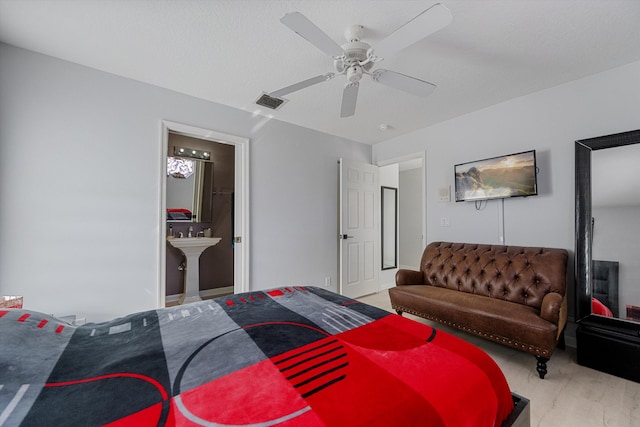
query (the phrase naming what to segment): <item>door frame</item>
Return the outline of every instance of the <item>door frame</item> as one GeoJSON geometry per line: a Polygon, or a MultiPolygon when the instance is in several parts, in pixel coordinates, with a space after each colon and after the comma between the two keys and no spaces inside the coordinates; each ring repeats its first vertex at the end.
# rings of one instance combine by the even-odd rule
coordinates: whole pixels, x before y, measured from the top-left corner
{"type": "Polygon", "coordinates": [[[166,298],[166,241],[165,237],[167,232],[166,209],[166,189],[167,183],[166,168],[169,131],[200,139],[208,140],[213,142],[232,145],[235,147],[235,206],[234,239],[241,239],[235,243],[234,264],[234,293],[248,292],[249,288],[249,211],[249,138],[238,136],[161,119],[160,192],[160,206],[158,210],[160,214],[160,232],[158,245],[159,249],[159,280],[158,307],[164,307],[166,298]]]}

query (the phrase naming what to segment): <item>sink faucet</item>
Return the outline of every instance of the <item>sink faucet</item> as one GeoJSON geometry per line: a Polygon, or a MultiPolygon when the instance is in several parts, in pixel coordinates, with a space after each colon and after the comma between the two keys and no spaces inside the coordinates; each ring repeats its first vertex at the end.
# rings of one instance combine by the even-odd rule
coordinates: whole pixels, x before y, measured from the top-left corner
{"type": "Polygon", "coordinates": [[[191,226],[189,226],[188,231],[188,236],[186,237],[194,237],[192,236],[193,228],[192,226],[191,226]]]}

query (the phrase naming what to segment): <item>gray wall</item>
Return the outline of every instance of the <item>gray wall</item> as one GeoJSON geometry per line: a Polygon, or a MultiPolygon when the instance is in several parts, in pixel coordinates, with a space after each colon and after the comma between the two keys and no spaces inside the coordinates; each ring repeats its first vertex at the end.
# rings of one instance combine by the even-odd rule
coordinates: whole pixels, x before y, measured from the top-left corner
{"type": "Polygon", "coordinates": [[[330,276],[334,291],[337,281],[337,159],[341,157],[371,162],[371,146],[257,116],[238,110],[31,52],[0,43],[0,285],[0,294],[23,294],[25,307],[58,315],[75,314],[92,322],[158,306],[160,273],[160,245],[165,243],[161,230],[161,175],[164,165],[161,143],[161,119],[250,138],[250,196],[251,226],[250,290],[295,284],[323,286],[325,276],[330,276]]]}
{"type": "MultiPolygon", "coordinates": [[[[391,164],[379,167],[379,185],[380,187],[384,186],[394,188],[399,188],[399,164],[391,164]]],[[[397,272],[398,268],[389,268],[391,269],[380,270],[378,275],[379,289],[380,290],[386,289],[395,286],[395,275],[397,272]]],[[[396,233],[399,233],[398,229],[396,233]]]]}
{"type": "Polygon", "coordinates": [[[611,206],[609,207],[594,207],[592,213],[595,220],[592,255],[594,260],[615,261],[619,262],[619,317],[626,318],[626,305],[640,306],[640,206],[611,206]]]}
{"type": "Polygon", "coordinates": [[[504,200],[504,235],[506,244],[514,245],[558,247],[570,250],[570,291],[569,295],[570,313],[573,309],[574,196],[574,140],[616,133],[640,128],[640,116],[637,109],[640,104],[640,61],[490,107],[373,146],[373,162],[381,162],[426,150],[426,240],[500,244],[502,204],[499,200],[489,202],[480,210],[476,210],[474,203],[462,202],[438,203],[438,188],[449,186],[453,187],[453,168],[455,164],[532,149],[537,150],[539,171],[539,196],[504,200]],[[440,219],[449,218],[450,227],[440,227],[440,219]]]}
{"type": "Polygon", "coordinates": [[[423,190],[422,180],[423,172],[421,168],[417,168],[400,172],[399,179],[400,184],[399,197],[400,212],[399,217],[399,262],[400,266],[406,268],[419,269],[420,260],[424,249],[422,241],[422,228],[423,204],[421,195],[423,190]]]}

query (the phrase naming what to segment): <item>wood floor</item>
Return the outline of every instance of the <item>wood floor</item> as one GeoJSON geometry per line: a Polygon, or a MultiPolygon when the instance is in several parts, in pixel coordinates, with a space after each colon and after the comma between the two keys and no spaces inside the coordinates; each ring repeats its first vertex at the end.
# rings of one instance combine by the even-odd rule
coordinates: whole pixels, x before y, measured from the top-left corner
{"type": "MultiPolygon", "coordinates": [[[[405,314],[406,317],[431,325],[457,336],[478,346],[488,353],[502,369],[512,391],[531,400],[531,427],[640,427],[640,384],[581,366],[576,363],[575,349],[556,350],[548,364],[548,372],[544,380],[540,379],[535,369],[535,358],[530,355],[414,316],[405,314]]],[[[387,291],[361,298],[362,302],[387,310],[392,311],[387,291]]]]}

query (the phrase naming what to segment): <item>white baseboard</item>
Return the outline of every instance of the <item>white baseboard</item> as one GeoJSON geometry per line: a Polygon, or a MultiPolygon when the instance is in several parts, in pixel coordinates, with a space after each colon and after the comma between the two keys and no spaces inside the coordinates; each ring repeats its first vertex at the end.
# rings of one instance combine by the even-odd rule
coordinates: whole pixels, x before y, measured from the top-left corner
{"type": "MultiPolygon", "coordinates": [[[[217,288],[205,290],[199,292],[200,297],[204,299],[209,298],[214,298],[221,295],[230,294],[234,292],[234,286],[228,286],[226,287],[217,288]]],[[[182,295],[183,294],[175,294],[173,295],[168,295],[165,299],[165,303],[177,303],[182,295]]]]}
{"type": "Polygon", "coordinates": [[[391,288],[395,287],[395,283],[394,282],[390,282],[388,283],[381,283],[379,287],[379,292],[381,292],[391,288]]]}

